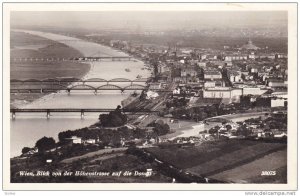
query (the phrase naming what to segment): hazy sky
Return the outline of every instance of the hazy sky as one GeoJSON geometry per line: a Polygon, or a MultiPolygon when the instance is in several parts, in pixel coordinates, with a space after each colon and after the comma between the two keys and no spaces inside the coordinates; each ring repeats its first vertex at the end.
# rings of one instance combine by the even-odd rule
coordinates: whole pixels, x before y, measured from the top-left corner
{"type": "Polygon", "coordinates": [[[210,11],[206,12],[202,11],[196,12],[176,12],[172,11],[166,12],[123,12],[72,12],[12,12],[11,17],[11,22],[12,26],[25,26],[29,25],[38,26],[69,27],[92,29],[115,28],[130,28],[153,29],[158,30],[190,28],[193,29],[213,28],[222,27],[242,27],[273,28],[287,28],[287,12],[272,11],[238,12],[229,11],[225,12],[214,12],[210,11]]]}

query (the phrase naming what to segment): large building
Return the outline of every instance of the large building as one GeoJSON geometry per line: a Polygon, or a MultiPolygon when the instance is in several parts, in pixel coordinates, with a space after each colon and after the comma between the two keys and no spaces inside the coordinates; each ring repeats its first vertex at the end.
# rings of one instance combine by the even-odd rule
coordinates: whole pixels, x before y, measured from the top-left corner
{"type": "Polygon", "coordinates": [[[266,91],[267,93],[267,89],[262,89],[258,87],[245,87],[241,89],[243,90],[242,96],[243,95],[261,95],[265,93],[266,91]]]}
{"type": "Polygon", "coordinates": [[[268,86],[271,87],[286,87],[288,86],[287,81],[285,81],[281,79],[275,79],[271,78],[273,79],[268,79],[268,86]]]}
{"type": "Polygon", "coordinates": [[[203,90],[203,97],[206,98],[231,98],[231,88],[225,87],[221,88],[207,88],[203,90]]]}
{"type": "Polygon", "coordinates": [[[287,98],[283,99],[285,98],[273,98],[275,99],[271,99],[271,107],[286,107],[287,105],[287,98]]]}
{"type": "Polygon", "coordinates": [[[217,79],[219,80],[209,80],[205,81],[204,86],[206,88],[221,87],[225,87],[225,82],[223,80],[217,79]]]}
{"type": "Polygon", "coordinates": [[[267,90],[256,87],[240,88],[221,87],[208,87],[203,90],[203,98],[217,98],[228,99],[226,100],[230,103],[235,102],[240,102],[240,96],[251,95],[260,95],[264,94],[267,90]]]}
{"type": "Polygon", "coordinates": [[[181,71],[181,77],[193,77],[197,76],[197,73],[194,68],[182,68],[181,71]]]}
{"type": "Polygon", "coordinates": [[[240,101],[240,97],[243,93],[242,89],[237,88],[223,87],[216,87],[214,88],[207,88],[203,90],[203,98],[221,98],[227,102],[230,103],[234,102],[238,102],[240,101]]]}
{"type": "Polygon", "coordinates": [[[221,75],[220,71],[216,70],[205,70],[204,73],[204,79],[208,79],[212,80],[217,79],[222,79],[222,73],[221,75]]]}
{"type": "Polygon", "coordinates": [[[201,62],[197,62],[197,65],[200,67],[206,67],[207,63],[208,62],[203,61],[201,62]]]}
{"type": "Polygon", "coordinates": [[[227,75],[229,79],[232,83],[238,82],[242,82],[241,73],[242,72],[236,71],[227,71],[227,75]]]}

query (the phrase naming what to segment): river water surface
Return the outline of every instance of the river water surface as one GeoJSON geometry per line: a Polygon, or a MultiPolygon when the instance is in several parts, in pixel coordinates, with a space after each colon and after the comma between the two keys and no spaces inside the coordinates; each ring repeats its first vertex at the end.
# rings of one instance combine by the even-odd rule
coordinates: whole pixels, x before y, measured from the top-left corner
{"type": "MultiPolygon", "coordinates": [[[[38,139],[44,136],[51,137],[57,140],[57,136],[59,132],[67,130],[72,130],[88,126],[96,122],[99,114],[86,114],[82,120],[79,114],[63,114],[59,113],[51,115],[49,119],[46,118],[46,114],[40,114],[17,114],[16,118],[10,122],[11,138],[11,158],[20,154],[22,148],[26,146],[33,147],[38,139]]],[[[122,93],[117,90],[112,90],[110,91],[98,91],[96,96],[92,91],[74,92],[72,90],[70,95],[63,91],[56,93],[49,94],[26,105],[22,106],[22,108],[110,108],[114,108],[122,103],[120,102],[129,96],[130,91],[122,93]]],[[[100,78],[108,80],[115,78],[125,78],[133,80],[139,75],[144,78],[149,77],[150,73],[148,70],[144,69],[144,62],[136,60],[134,61],[111,61],[91,62],[91,69],[83,79],[96,78],[100,78]]],[[[85,56],[128,56],[127,54],[102,45],[86,41],[71,37],[49,33],[21,30],[24,32],[50,39],[65,44],[78,50],[85,56]]],[[[131,85],[129,83],[111,83],[122,87],[131,85]]],[[[89,85],[96,87],[105,84],[97,83],[89,83],[89,85]]],[[[142,83],[136,83],[142,85],[142,83]]]]}

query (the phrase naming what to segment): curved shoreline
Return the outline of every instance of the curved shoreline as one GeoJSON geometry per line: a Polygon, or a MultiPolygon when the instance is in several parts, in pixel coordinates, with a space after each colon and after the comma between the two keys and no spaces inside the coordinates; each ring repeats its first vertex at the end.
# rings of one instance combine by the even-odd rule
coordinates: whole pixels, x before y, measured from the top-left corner
{"type": "MultiPolygon", "coordinates": [[[[175,135],[172,137],[167,139],[172,140],[173,140],[180,137],[191,137],[199,135],[199,132],[203,132],[203,131],[208,128],[205,128],[205,124],[203,123],[204,119],[203,121],[197,123],[193,123],[188,127],[186,127],[180,130],[174,131],[176,132],[169,134],[171,135],[175,135]],[[196,126],[200,126],[198,125],[202,125],[204,126],[200,129],[199,127],[193,127],[196,126]]],[[[254,112],[250,113],[246,113],[234,114],[229,114],[212,117],[205,119],[206,120],[214,119],[216,118],[220,118],[232,121],[234,122],[241,121],[245,118],[246,119],[257,117],[264,115],[265,112],[254,112]]],[[[166,135],[161,138],[167,138],[168,136],[166,135]]]]}
{"type": "MultiPolygon", "coordinates": [[[[86,56],[88,51],[90,51],[95,48],[100,48],[105,50],[105,55],[107,55],[110,53],[111,56],[118,54],[119,55],[125,56],[129,56],[130,55],[122,51],[117,50],[108,46],[76,38],[64,36],[57,34],[36,31],[20,30],[16,30],[14,31],[28,33],[35,36],[39,36],[56,42],[64,44],[78,51],[85,56],[86,56]],[[79,42],[80,45],[76,47],[73,46],[77,44],[70,42],[73,41],[79,42]],[[86,46],[87,51],[83,50],[86,46]],[[84,47],[80,48],[82,43],[84,47]],[[69,43],[65,43],[69,41],[67,40],[71,40],[69,43]],[[90,46],[91,48],[88,47],[90,46]]],[[[23,108],[30,107],[33,105],[39,105],[46,101],[55,97],[59,95],[64,93],[64,91],[56,91],[58,92],[48,94],[36,99],[32,102],[23,104],[18,107],[23,108]]],[[[90,66],[90,67],[89,71],[80,79],[86,79],[92,77],[96,73],[94,65],[94,62],[87,62],[90,66]]],[[[143,66],[145,66],[145,62],[139,60],[139,59],[132,58],[136,61],[135,62],[143,63],[143,66]]],[[[127,99],[128,97],[124,98],[126,99],[122,99],[122,101],[127,99]]],[[[107,75],[111,75],[111,73],[107,73],[107,75]]],[[[148,75],[150,75],[149,71],[148,70],[148,75]]],[[[120,104],[122,103],[118,103],[116,105],[120,104]]]]}
{"type": "MultiPolygon", "coordinates": [[[[35,67],[42,66],[46,68],[45,70],[50,71],[53,66],[58,69],[53,72],[58,74],[62,77],[68,77],[68,75],[72,75],[73,77],[80,78],[84,77],[90,70],[91,66],[90,64],[84,62],[74,61],[69,62],[55,61],[46,61],[46,58],[52,58],[46,55],[51,54],[58,58],[64,58],[60,55],[66,54],[68,56],[77,55],[84,56],[80,51],[65,44],[60,42],[56,41],[37,35],[30,34],[24,31],[12,30],[12,34],[15,35],[11,39],[16,39],[18,40],[26,38],[26,44],[16,42],[15,44],[21,44],[21,48],[19,52],[12,54],[14,58],[20,56],[22,58],[31,57],[36,58],[42,58],[45,60],[36,62],[35,60],[20,62],[16,61],[12,61],[10,67],[15,70],[10,73],[14,75],[13,79],[27,80],[31,75],[33,80],[34,78],[42,80],[46,78],[55,78],[55,74],[40,72],[36,69],[31,68],[29,67],[35,67]],[[39,48],[35,49],[27,48],[27,44],[30,44],[32,39],[34,43],[45,42],[43,46],[39,48]],[[30,68],[23,70],[25,71],[25,77],[19,70],[18,72],[19,66],[22,70],[23,63],[30,68]],[[72,71],[71,72],[67,71],[72,67],[75,67],[76,72],[72,71]],[[59,73],[58,70],[65,72],[62,74],[59,73]],[[40,42],[36,42],[35,38],[36,39],[40,42]],[[30,50],[28,51],[21,51],[23,50],[30,50]],[[25,52],[25,57],[24,56],[23,52],[25,52]],[[63,53],[57,52],[62,51],[63,53]]],[[[18,94],[20,93],[11,94],[10,103],[11,108],[23,108],[27,105],[40,99],[43,100],[53,93],[51,91],[46,93],[42,93],[18,94]]],[[[11,51],[15,49],[12,48],[11,51]]]]}
{"type": "MultiPolygon", "coordinates": [[[[86,119],[81,119],[80,115],[65,119],[60,117],[51,119],[47,119],[44,114],[40,114],[34,116],[25,114],[23,119],[22,115],[18,121],[18,117],[14,121],[11,117],[11,136],[13,139],[11,143],[11,155],[16,157],[24,146],[32,146],[36,140],[44,136],[56,138],[57,137],[57,133],[63,130],[73,130],[92,125],[98,118],[97,114],[92,116],[87,115],[86,119]],[[24,127],[31,132],[31,135],[23,131],[24,127]]],[[[23,107],[32,108],[89,108],[104,108],[115,109],[116,105],[121,104],[121,101],[127,98],[130,94],[122,94],[118,92],[114,94],[110,91],[105,91],[99,95],[95,95],[89,92],[89,94],[82,93],[76,94],[70,96],[63,91],[52,93],[44,96],[30,103],[25,104],[23,107]]],[[[109,79],[116,77],[121,77],[131,79],[135,79],[138,73],[144,77],[150,77],[150,73],[147,69],[142,70],[141,68],[144,68],[144,64],[139,59],[135,62],[131,61],[111,62],[107,62],[103,61],[99,62],[90,62],[89,64],[95,65],[94,70],[90,69],[88,73],[82,78],[93,77],[97,77],[109,79]],[[126,72],[124,68],[130,68],[132,72],[126,72]]],[[[77,42],[75,49],[85,53],[85,55],[91,51],[104,48],[98,44],[82,42],[77,42]],[[89,45],[93,48],[88,48],[89,45]]],[[[117,53],[111,49],[109,49],[113,54],[117,53]]],[[[57,40],[62,37],[59,36],[55,38],[57,40]]],[[[104,52],[108,52],[107,46],[104,52]]]]}

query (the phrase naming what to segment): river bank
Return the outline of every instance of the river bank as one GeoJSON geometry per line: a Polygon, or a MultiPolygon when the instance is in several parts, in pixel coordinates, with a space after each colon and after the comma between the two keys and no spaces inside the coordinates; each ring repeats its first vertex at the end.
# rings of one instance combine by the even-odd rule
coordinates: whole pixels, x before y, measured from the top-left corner
{"type": "MultiPolygon", "coordinates": [[[[44,136],[51,137],[57,140],[57,134],[62,131],[73,130],[89,126],[98,121],[98,115],[85,115],[83,119],[80,118],[80,114],[74,114],[77,116],[67,116],[60,114],[52,114],[48,120],[45,114],[17,114],[15,120],[11,119],[10,125],[11,133],[11,150],[10,148],[11,157],[19,155],[23,146],[34,146],[37,140],[44,136]]],[[[56,93],[51,93],[24,105],[20,108],[102,108],[115,109],[116,105],[121,105],[121,101],[127,98],[132,92],[128,91],[121,93],[118,91],[111,90],[109,91],[99,91],[96,96],[92,91],[77,92],[71,92],[70,96],[66,91],[60,91],[56,93]]],[[[101,78],[107,80],[115,78],[125,78],[133,80],[139,75],[144,78],[148,78],[150,74],[148,70],[144,69],[144,63],[141,61],[135,60],[137,61],[114,61],[88,62],[90,69],[81,79],[101,78]],[[131,70],[129,72],[125,70],[127,68],[131,70]]],[[[112,49],[108,47],[70,37],[48,33],[28,31],[25,31],[31,34],[39,36],[59,42],[77,50],[85,56],[89,56],[93,53],[96,57],[100,50],[101,56],[126,56],[126,54],[112,49]]],[[[131,85],[125,82],[121,84],[111,83],[117,85],[131,85]]]]}
{"type": "Polygon", "coordinates": [[[225,120],[234,122],[234,123],[246,120],[251,118],[255,118],[261,116],[265,116],[263,115],[267,112],[249,112],[251,113],[230,114],[217,116],[205,119],[206,123],[202,121],[198,122],[190,121],[180,121],[177,123],[171,124],[172,132],[166,135],[161,136],[159,137],[163,140],[175,140],[176,138],[187,137],[200,137],[202,133],[205,133],[205,129],[207,131],[213,127],[222,125],[222,121],[225,120]],[[207,122],[212,119],[219,119],[218,121],[214,122],[207,122]]]}
{"type": "MultiPolygon", "coordinates": [[[[89,71],[91,66],[87,63],[62,61],[48,61],[47,58],[68,58],[76,56],[82,56],[83,54],[77,50],[61,43],[38,36],[29,34],[24,32],[17,32],[11,31],[11,57],[12,61],[10,63],[10,79],[26,80],[31,79],[44,80],[48,78],[56,78],[73,77],[80,78],[85,76],[89,71]],[[19,58],[29,58],[25,61],[20,61],[19,58]],[[44,59],[43,61],[36,61],[35,58],[44,59]]],[[[11,95],[11,108],[17,108],[22,107],[38,99],[43,97],[48,94],[34,93],[16,93],[11,95]]],[[[11,84],[12,88],[18,87],[19,84],[11,84]]],[[[28,84],[27,86],[29,89],[32,85],[28,84]]]]}
{"type": "MultiPolygon", "coordinates": [[[[90,66],[89,70],[82,78],[83,80],[87,79],[96,78],[101,78],[107,80],[115,78],[125,78],[133,80],[137,78],[138,76],[143,77],[149,77],[150,75],[149,71],[144,69],[144,62],[137,60],[132,61],[110,62],[109,61],[95,62],[87,62],[90,66]]],[[[93,51],[95,57],[100,55],[94,52],[98,50],[101,56],[128,56],[126,53],[118,51],[112,48],[98,44],[81,40],[74,38],[50,33],[46,33],[33,31],[24,31],[27,33],[47,38],[59,42],[77,50],[85,56],[92,56],[94,55],[89,54],[93,51]]],[[[42,104],[46,104],[47,100],[55,99],[56,94],[61,94],[65,95],[65,92],[57,92],[43,97],[23,107],[29,108],[32,107],[41,107],[42,104]]],[[[130,92],[125,92],[122,96],[118,95],[121,93],[114,91],[108,92],[100,92],[101,95],[114,94],[118,97],[118,102],[116,99],[115,104],[109,104],[109,108],[115,108],[116,105],[120,105],[122,100],[129,96],[130,92]],[[127,96],[123,96],[125,94],[127,96]]],[[[51,108],[54,104],[50,101],[49,107],[51,108]]],[[[129,85],[125,83],[119,84],[114,85],[124,85],[129,85]]],[[[96,105],[88,107],[97,107],[96,105]]],[[[80,92],[81,95],[86,93],[80,92]]],[[[105,100],[109,102],[112,100],[105,100]]],[[[106,108],[104,104],[101,105],[106,108]]]]}

